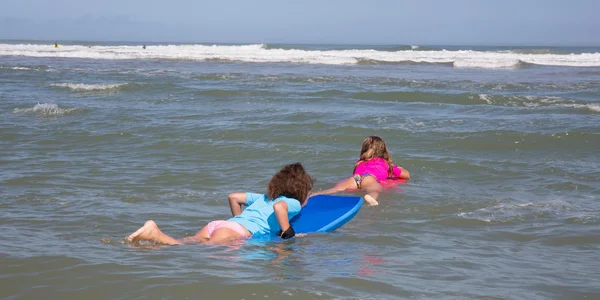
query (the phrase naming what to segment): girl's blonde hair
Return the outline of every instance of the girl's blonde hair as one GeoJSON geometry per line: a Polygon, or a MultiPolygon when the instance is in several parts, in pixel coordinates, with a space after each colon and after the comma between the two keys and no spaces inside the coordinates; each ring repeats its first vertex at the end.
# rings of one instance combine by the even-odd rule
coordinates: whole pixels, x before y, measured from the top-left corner
{"type": "Polygon", "coordinates": [[[393,176],[393,162],[390,154],[386,145],[384,141],[381,137],[377,136],[370,136],[364,139],[361,150],[359,160],[355,163],[354,171],[360,163],[368,161],[374,158],[381,158],[385,160],[388,164],[388,177],[393,176]]]}

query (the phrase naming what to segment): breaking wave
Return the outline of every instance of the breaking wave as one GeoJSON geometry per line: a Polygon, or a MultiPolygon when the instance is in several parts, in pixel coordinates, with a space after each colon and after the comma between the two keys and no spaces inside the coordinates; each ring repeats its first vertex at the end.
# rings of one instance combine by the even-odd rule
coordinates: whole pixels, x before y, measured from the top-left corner
{"type": "Polygon", "coordinates": [[[372,49],[351,49],[317,48],[294,46],[271,46],[263,44],[233,45],[157,45],[142,49],[138,46],[96,46],[92,48],[82,45],[70,45],[55,49],[47,45],[23,44],[0,44],[0,56],[22,56],[101,59],[118,60],[124,59],[183,60],[191,60],[221,62],[236,61],[260,63],[269,62],[277,62],[342,65],[365,64],[450,64],[458,68],[483,68],[487,69],[518,68],[529,65],[540,65],[586,67],[600,67],[600,53],[561,53],[557,51],[535,50],[517,50],[513,51],[497,50],[491,51],[431,49],[418,46],[384,47],[372,49]]]}

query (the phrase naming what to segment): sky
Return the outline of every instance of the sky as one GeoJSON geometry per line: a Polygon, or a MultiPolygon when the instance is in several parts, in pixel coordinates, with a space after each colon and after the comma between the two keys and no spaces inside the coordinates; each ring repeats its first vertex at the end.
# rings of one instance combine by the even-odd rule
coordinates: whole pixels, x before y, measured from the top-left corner
{"type": "Polygon", "coordinates": [[[600,0],[361,0],[179,0],[0,0],[0,39],[10,39],[155,42],[250,43],[373,44],[413,45],[500,45],[596,46],[600,46],[600,0]]]}

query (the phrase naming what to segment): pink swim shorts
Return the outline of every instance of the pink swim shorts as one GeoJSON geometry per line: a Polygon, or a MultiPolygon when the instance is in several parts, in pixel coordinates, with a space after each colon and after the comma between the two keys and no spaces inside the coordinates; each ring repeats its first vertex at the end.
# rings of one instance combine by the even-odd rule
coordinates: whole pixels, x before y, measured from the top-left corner
{"type": "Polygon", "coordinates": [[[217,220],[211,222],[206,225],[206,227],[208,231],[209,237],[212,237],[213,233],[218,229],[223,228],[227,228],[232,230],[240,234],[241,235],[246,238],[250,237],[249,233],[243,226],[238,223],[224,220],[217,220]]]}

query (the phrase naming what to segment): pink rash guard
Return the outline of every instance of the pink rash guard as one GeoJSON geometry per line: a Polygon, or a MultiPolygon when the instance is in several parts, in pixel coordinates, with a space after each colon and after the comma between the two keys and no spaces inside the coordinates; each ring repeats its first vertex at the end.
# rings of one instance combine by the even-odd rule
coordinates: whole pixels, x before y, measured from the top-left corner
{"type": "MultiPolygon", "coordinates": [[[[359,163],[354,171],[353,175],[360,175],[364,177],[368,175],[374,176],[378,182],[388,179],[388,163],[384,159],[377,157],[379,158],[374,158],[368,161],[359,163]]],[[[392,177],[399,177],[402,171],[401,169],[394,165],[393,168],[392,177]]]]}

